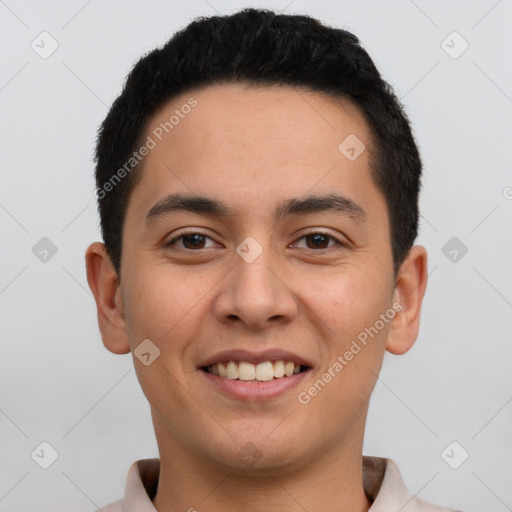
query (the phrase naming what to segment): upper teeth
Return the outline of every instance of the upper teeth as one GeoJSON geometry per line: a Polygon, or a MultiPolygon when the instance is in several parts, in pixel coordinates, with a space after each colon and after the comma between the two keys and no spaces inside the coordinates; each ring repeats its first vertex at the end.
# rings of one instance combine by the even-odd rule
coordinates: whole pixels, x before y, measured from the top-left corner
{"type": "Polygon", "coordinates": [[[230,379],[237,379],[247,381],[251,380],[266,381],[285,376],[290,376],[299,373],[300,369],[300,365],[293,362],[280,360],[278,361],[269,361],[261,362],[255,365],[251,363],[242,361],[238,362],[234,361],[230,361],[226,363],[218,363],[208,366],[208,371],[218,376],[230,379]]]}

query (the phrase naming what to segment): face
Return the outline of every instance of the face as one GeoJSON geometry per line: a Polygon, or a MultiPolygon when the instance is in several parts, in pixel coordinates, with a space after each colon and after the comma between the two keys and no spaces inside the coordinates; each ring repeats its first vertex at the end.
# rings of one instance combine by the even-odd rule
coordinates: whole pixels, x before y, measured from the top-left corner
{"type": "Polygon", "coordinates": [[[394,276],[388,215],[384,197],[376,187],[370,173],[370,138],[365,119],[353,105],[318,94],[281,87],[259,89],[234,86],[213,86],[173,99],[153,117],[145,134],[156,143],[144,159],[141,177],[130,197],[124,226],[121,277],[114,296],[119,328],[115,336],[102,328],[105,345],[120,353],[119,343],[133,352],[146,339],[146,365],[134,355],[137,376],[149,402],[160,451],[238,472],[272,469],[276,473],[334,456],[353,445],[361,445],[368,403],[386,348],[399,317],[397,281],[394,276]],[[178,109],[180,114],[167,135],[161,128],[178,109]],[[363,146],[354,145],[354,135],[367,147],[355,158],[363,146]],[[339,146],[350,135],[352,144],[339,146]],[[231,362],[228,367],[214,364],[231,362]]]}

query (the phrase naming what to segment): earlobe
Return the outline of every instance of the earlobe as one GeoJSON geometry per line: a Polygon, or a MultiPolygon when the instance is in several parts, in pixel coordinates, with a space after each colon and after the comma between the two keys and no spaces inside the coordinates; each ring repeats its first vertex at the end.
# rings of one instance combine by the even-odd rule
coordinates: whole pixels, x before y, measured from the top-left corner
{"type": "Polygon", "coordinates": [[[89,246],[86,252],[86,267],[88,284],[96,300],[98,323],[104,346],[110,351],[117,354],[124,354],[130,352],[129,339],[125,324],[123,299],[118,277],[103,243],[95,242],[89,246]]]}
{"type": "Polygon", "coordinates": [[[421,308],[427,284],[427,255],[425,247],[419,246],[413,246],[399,269],[396,281],[394,299],[394,308],[397,312],[389,329],[386,350],[393,354],[400,355],[408,351],[413,345],[417,338],[419,329],[421,308]]]}

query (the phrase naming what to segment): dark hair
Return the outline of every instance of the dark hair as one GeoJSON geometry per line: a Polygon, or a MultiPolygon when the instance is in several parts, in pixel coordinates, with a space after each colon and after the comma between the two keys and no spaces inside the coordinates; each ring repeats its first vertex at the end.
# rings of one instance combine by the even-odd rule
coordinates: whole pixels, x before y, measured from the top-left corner
{"type": "Polygon", "coordinates": [[[137,62],[128,76],[121,94],[114,102],[99,130],[95,155],[97,194],[103,239],[115,269],[120,277],[123,224],[129,197],[140,173],[134,153],[141,143],[148,121],[164,103],[185,92],[216,84],[237,83],[256,86],[282,85],[302,88],[350,101],[358,107],[369,125],[372,136],[371,153],[371,172],[377,187],[385,197],[390,221],[391,243],[395,273],[413,245],[418,229],[418,203],[422,165],[406,114],[389,84],[382,79],[373,62],[354,35],[344,30],[329,27],[308,16],[276,14],[268,10],[244,9],[232,15],[198,18],[177,33],[162,47],[152,51],[137,62]]]}

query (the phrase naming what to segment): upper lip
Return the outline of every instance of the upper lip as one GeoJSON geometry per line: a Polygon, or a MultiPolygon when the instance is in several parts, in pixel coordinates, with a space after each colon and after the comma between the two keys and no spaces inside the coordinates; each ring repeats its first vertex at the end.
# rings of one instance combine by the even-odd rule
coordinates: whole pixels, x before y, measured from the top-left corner
{"type": "Polygon", "coordinates": [[[266,361],[273,361],[280,360],[293,362],[294,363],[310,367],[313,365],[308,360],[294,353],[279,349],[269,349],[258,352],[241,349],[235,349],[231,350],[227,350],[216,353],[202,361],[199,365],[199,368],[206,367],[220,362],[237,361],[242,361],[257,364],[266,361]]]}

